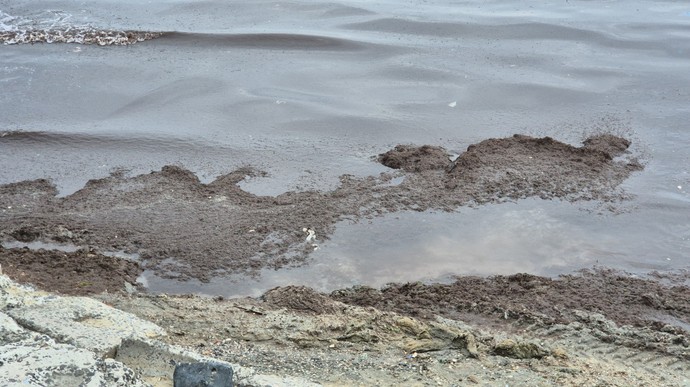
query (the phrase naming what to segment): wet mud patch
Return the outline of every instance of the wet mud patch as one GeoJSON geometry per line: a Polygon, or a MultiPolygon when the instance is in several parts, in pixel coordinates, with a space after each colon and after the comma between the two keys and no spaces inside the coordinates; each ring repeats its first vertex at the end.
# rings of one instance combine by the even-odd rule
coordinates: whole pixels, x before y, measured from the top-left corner
{"type": "Polygon", "coordinates": [[[442,170],[450,167],[450,156],[445,149],[441,147],[425,145],[420,147],[409,145],[398,145],[393,149],[380,155],[378,159],[381,164],[393,169],[401,169],[408,172],[418,172],[430,170],[442,170]]]}
{"type": "Polygon", "coordinates": [[[309,312],[317,314],[334,313],[342,308],[333,300],[325,295],[315,291],[309,287],[301,286],[288,286],[275,288],[268,291],[261,296],[261,300],[272,307],[283,308],[296,311],[305,312],[309,312]]]}
{"type": "Polygon", "coordinates": [[[83,249],[73,252],[66,252],[55,250],[20,248],[4,248],[0,245],[0,263],[3,273],[18,282],[31,284],[43,290],[69,295],[87,295],[105,292],[119,292],[125,290],[125,282],[135,286],[137,278],[143,271],[138,263],[96,253],[87,249],[83,249]]]}
{"type": "Polygon", "coordinates": [[[265,173],[246,166],[205,185],[190,171],[177,166],[168,166],[152,173],[129,177],[120,172],[102,179],[91,180],[80,190],[64,198],[55,197],[55,187],[44,179],[0,186],[0,240],[55,241],[96,248],[102,251],[123,251],[140,255],[146,268],[163,277],[183,280],[193,278],[203,281],[229,274],[253,275],[266,268],[277,269],[302,265],[321,240],[329,238],[337,221],[347,218],[353,220],[399,211],[454,210],[460,207],[532,197],[578,201],[618,202],[626,197],[618,187],[625,178],[642,167],[627,151],[628,141],[612,135],[600,135],[588,139],[582,147],[575,147],[552,139],[516,135],[508,138],[486,140],[472,146],[452,163],[445,149],[433,146],[400,146],[378,157],[382,163],[402,170],[405,178],[400,184],[390,185],[391,174],[361,178],[345,175],[341,177],[339,187],[331,192],[293,191],[276,196],[258,196],[242,190],[238,185],[246,176],[258,176],[265,173]],[[315,240],[303,232],[306,227],[316,231],[315,240]]]}
{"type": "Polygon", "coordinates": [[[582,147],[576,147],[560,142],[549,137],[537,138],[521,135],[499,139],[489,139],[468,147],[467,151],[458,157],[451,167],[445,180],[449,189],[461,189],[467,192],[479,202],[493,201],[505,198],[517,199],[535,196],[545,199],[560,198],[572,201],[581,200],[615,200],[620,193],[615,190],[633,171],[641,170],[642,166],[637,160],[613,161],[617,157],[623,155],[631,143],[622,138],[606,134],[588,138],[582,147]]]}

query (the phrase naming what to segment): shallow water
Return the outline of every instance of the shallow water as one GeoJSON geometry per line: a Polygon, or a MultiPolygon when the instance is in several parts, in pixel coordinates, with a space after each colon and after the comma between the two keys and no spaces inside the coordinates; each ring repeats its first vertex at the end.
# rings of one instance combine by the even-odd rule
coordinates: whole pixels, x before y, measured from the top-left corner
{"type": "Polygon", "coordinates": [[[690,5],[672,1],[544,1],[537,3],[513,1],[483,1],[287,2],[94,1],[84,4],[62,1],[0,1],[0,29],[84,27],[173,32],[162,38],[124,47],[65,44],[7,45],[0,47],[0,132],[21,130],[29,133],[0,136],[0,184],[50,176],[65,196],[77,190],[90,178],[101,178],[117,168],[143,174],[167,164],[180,164],[196,172],[204,182],[248,163],[268,171],[270,177],[243,182],[243,188],[259,194],[274,194],[295,189],[332,189],[341,174],[370,175],[386,170],[370,158],[398,143],[439,144],[457,153],[479,140],[518,133],[549,136],[575,144],[594,131],[606,130],[632,138],[634,148],[647,162],[646,169],[627,181],[624,188],[633,197],[620,215],[583,211],[577,205],[536,200],[461,210],[452,214],[395,214],[354,224],[343,222],[329,241],[322,242],[309,267],[263,274],[262,281],[224,279],[203,287],[148,279],[152,288],[194,290],[231,294],[255,293],[275,284],[301,282],[326,290],[357,283],[379,285],[387,282],[437,278],[452,274],[501,274],[523,271],[551,275],[597,264],[633,271],[663,270],[688,267],[690,257],[690,71],[690,5]]]}

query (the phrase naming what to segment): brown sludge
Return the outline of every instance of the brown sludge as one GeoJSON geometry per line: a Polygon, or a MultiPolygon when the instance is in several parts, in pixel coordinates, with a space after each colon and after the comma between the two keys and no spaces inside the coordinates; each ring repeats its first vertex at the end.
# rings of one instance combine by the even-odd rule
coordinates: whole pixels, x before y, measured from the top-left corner
{"type": "Polygon", "coordinates": [[[32,284],[41,289],[67,295],[87,295],[105,292],[120,292],[125,282],[134,285],[142,270],[139,264],[114,257],[106,256],[85,249],[74,252],[65,252],[54,250],[19,248],[7,249],[0,246],[0,264],[2,268],[2,273],[19,282],[32,284]]]}
{"type": "Polygon", "coordinates": [[[81,246],[87,245],[102,251],[123,251],[140,254],[145,267],[167,278],[196,278],[203,281],[229,273],[252,274],[263,268],[280,268],[304,264],[312,247],[304,243],[303,226],[316,229],[320,238],[327,238],[333,232],[335,223],[344,217],[356,218],[406,210],[424,211],[430,209],[452,211],[459,207],[531,197],[558,198],[569,201],[592,200],[615,202],[625,198],[617,186],[633,172],[643,167],[629,155],[624,157],[629,141],[612,135],[599,135],[586,140],[583,147],[574,147],[552,139],[517,135],[507,138],[486,140],[474,145],[452,162],[443,148],[431,146],[418,147],[402,145],[378,157],[382,163],[404,171],[405,180],[399,185],[386,184],[394,175],[389,173],[376,177],[360,178],[344,175],[338,188],[329,192],[288,192],[275,197],[257,196],[242,190],[237,184],[247,176],[259,176],[262,172],[244,167],[204,185],[192,172],[176,166],[167,166],[156,172],[130,177],[117,172],[106,178],[88,181],[84,188],[64,198],[56,197],[56,188],[46,180],[27,181],[0,186],[0,238],[5,240],[66,242],[81,246]]]}

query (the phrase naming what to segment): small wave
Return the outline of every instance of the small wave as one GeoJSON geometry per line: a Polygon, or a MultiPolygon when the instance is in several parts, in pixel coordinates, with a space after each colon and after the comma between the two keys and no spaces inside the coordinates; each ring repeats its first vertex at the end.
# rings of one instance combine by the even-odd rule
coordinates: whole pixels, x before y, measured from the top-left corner
{"type": "Polygon", "coordinates": [[[166,32],[164,41],[173,42],[177,45],[191,45],[198,46],[202,45],[266,49],[297,50],[348,51],[361,50],[371,45],[361,42],[340,38],[325,36],[284,33],[251,33],[229,34],[223,33],[219,34],[184,32],[166,32]]]}
{"type": "Polygon", "coordinates": [[[89,149],[122,149],[135,150],[145,153],[154,150],[174,150],[180,152],[196,149],[208,150],[210,145],[202,140],[193,139],[170,136],[141,136],[131,135],[78,133],[25,130],[0,130],[0,146],[7,145],[12,147],[16,150],[22,147],[48,146],[54,149],[62,149],[67,150],[77,148],[82,150],[89,149]]]}

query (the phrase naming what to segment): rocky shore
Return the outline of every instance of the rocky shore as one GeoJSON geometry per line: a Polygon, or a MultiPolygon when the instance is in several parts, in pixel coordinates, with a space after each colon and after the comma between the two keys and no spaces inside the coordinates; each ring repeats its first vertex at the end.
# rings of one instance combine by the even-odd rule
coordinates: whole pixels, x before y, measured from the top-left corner
{"type": "MultiPolygon", "coordinates": [[[[7,386],[20,385],[53,386],[172,386],[175,366],[180,363],[217,362],[221,361],[165,343],[167,332],[159,326],[129,313],[112,307],[92,298],[60,296],[15,283],[4,274],[0,279],[0,384],[7,386]]],[[[234,364],[226,364],[234,369],[236,385],[253,386],[311,386],[315,384],[299,378],[261,374],[250,368],[234,364]]]]}
{"type": "Polygon", "coordinates": [[[600,386],[690,386],[690,332],[686,329],[690,316],[690,292],[687,273],[659,279],[643,279],[601,270],[555,280],[526,276],[457,279],[459,285],[468,286],[468,281],[484,282],[483,292],[510,287],[502,299],[481,296],[465,310],[448,285],[400,284],[383,289],[355,288],[322,294],[305,287],[293,286],[273,289],[258,299],[157,295],[121,290],[84,297],[60,296],[21,285],[4,276],[0,277],[0,379],[5,384],[108,386],[171,386],[175,365],[185,362],[223,362],[234,369],[236,386],[394,385],[443,386],[461,385],[600,386]],[[579,280],[597,285],[607,283],[597,302],[614,306],[603,309],[569,295],[567,288],[579,280]],[[619,313],[627,306],[620,301],[642,305],[635,312],[639,318],[617,323],[632,316],[619,313]],[[539,307],[539,303],[549,303],[551,308],[539,307]]]}
{"type": "MultiPolygon", "coordinates": [[[[262,172],[246,167],[203,184],[192,172],[174,165],[140,176],[127,176],[122,172],[87,182],[83,189],[61,198],[54,184],[43,179],[0,185],[0,264],[6,276],[0,276],[0,385],[172,386],[174,369],[179,363],[220,362],[232,368],[237,386],[371,386],[375,385],[442,386],[484,385],[489,386],[689,386],[690,378],[690,272],[650,273],[645,278],[602,268],[551,278],[522,274],[487,277],[462,276],[447,284],[395,283],[380,289],[360,286],[323,293],[304,286],[274,287],[256,299],[151,294],[136,281],[145,269],[167,278],[207,281],[226,273],[251,276],[265,269],[282,269],[306,264],[314,246],[305,242],[302,226],[316,227],[327,239],[339,218],[359,219],[400,211],[447,210],[532,197],[600,203],[610,210],[627,197],[619,184],[644,166],[628,150],[629,140],[608,134],[591,135],[579,148],[552,139],[518,135],[476,143],[455,159],[441,147],[399,145],[376,159],[393,170],[375,177],[341,176],[341,185],[331,192],[303,191],[261,197],[242,190],[239,181],[262,172]],[[128,260],[113,256],[113,251],[128,255],[128,260]],[[389,184],[395,176],[402,178],[400,184],[389,184]]],[[[25,134],[12,132],[10,140],[25,134]]]]}

